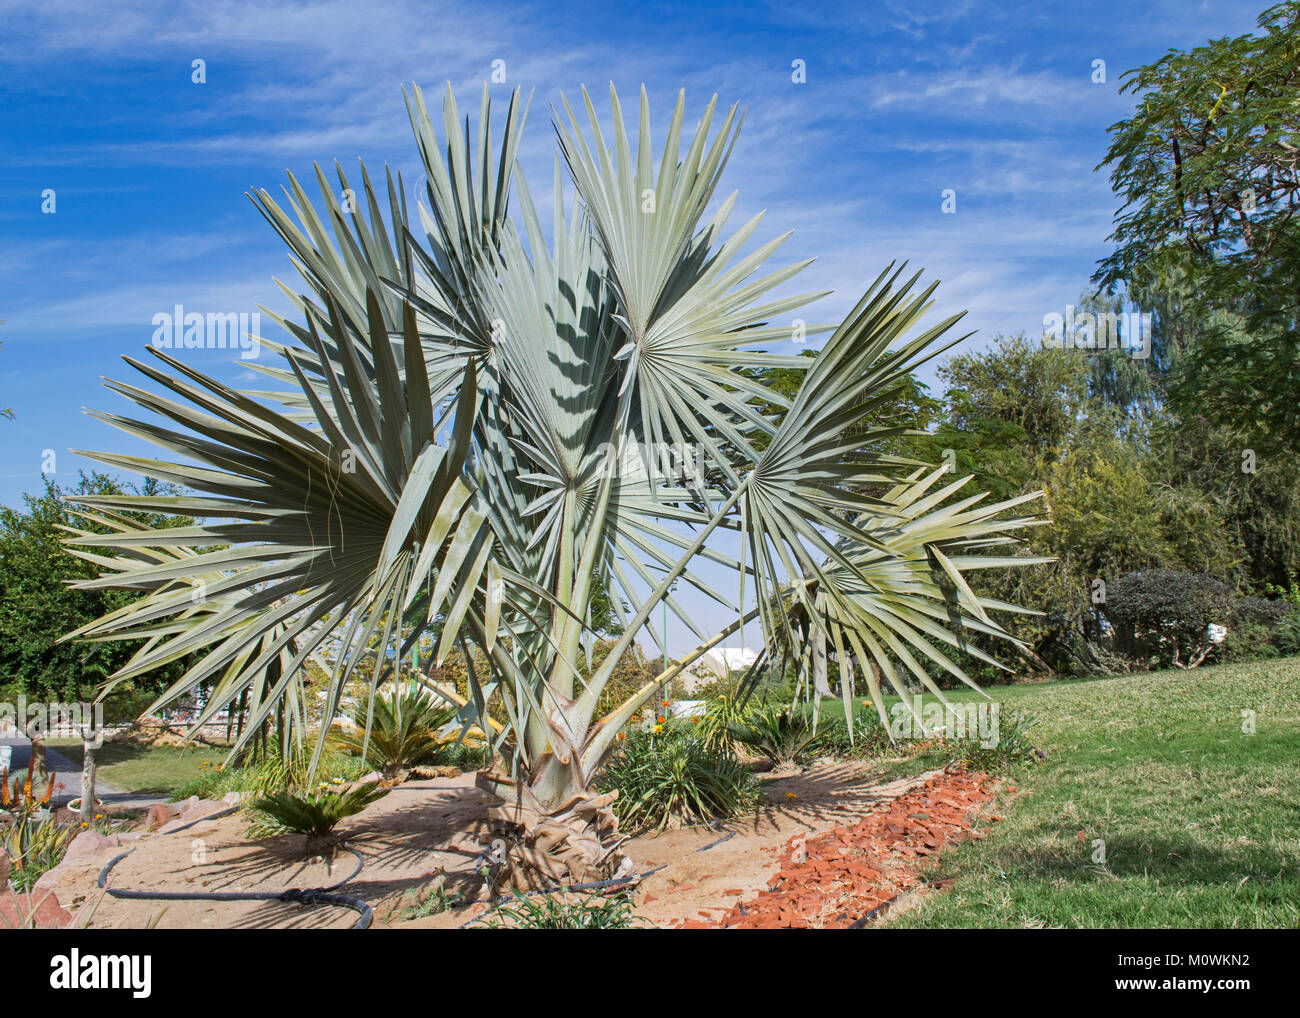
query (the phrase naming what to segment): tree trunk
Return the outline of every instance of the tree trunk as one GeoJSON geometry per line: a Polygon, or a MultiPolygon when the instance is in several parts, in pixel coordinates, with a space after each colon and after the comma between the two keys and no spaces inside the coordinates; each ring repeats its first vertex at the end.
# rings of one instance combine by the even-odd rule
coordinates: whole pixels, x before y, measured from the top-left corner
{"type": "Polygon", "coordinates": [[[81,781],[80,819],[83,824],[88,826],[93,823],[95,816],[95,778],[96,774],[95,753],[96,734],[89,726],[85,726],[82,731],[83,749],[83,763],[81,781]]]}
{"type": "Polygon", "coordinates": [[[550,752],[536,760],[527,777],[519,781],[499,771],[480,771],[476,785],[502,802],[490,811],[495,834],[487,855],[489,861],[488,888],[493,895],[509,889],[524,890],[593,883],[609,879],[632,867],[619,850],[625,838],[618,834],[618,821],[611,808],[618,791],[600,795],[586,786],[575,752],[569,760],[562,760],[550,752]]]}
{"type": "Polygon", "coordinates": [[[39,724],[34,728],[25,729],[25,733],[31,742],[30,765],[34,783],[45,779],[47,773],[46,754],[46,745],[39,724]]]}

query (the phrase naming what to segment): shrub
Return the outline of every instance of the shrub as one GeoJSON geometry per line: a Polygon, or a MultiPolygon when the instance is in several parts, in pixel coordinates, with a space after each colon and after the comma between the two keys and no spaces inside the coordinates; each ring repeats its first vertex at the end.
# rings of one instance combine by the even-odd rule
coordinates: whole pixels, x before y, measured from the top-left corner
{"type": "Polygon", "coordinates": [[[539,899],[526,897],[515,891],[515,904],[498,908],[493,919],[481,919],[484,928],[548,929],[632,929],[640,922],[632,912],[632,904],[626,893],[618,893],[607,896],[594,895],[572,902],[561,900],[558,896],[546,895],[539,899]]]}
{"type": "Polygon", "coordinates": [[[456,708],[439,702],[425,690],[405,687],[386,694],[376,695],[373,700],[373,719],[368,741],[366,735],[370,701],[357,706],[350,718],[358,728],[334,734],[335,744],[344,751],[364,758],[368,766],[390,779],[401,771],[422,764],[444,763],[451,757],[451,748],[439,741],[437,731],[456,718],[456,708]]]}
{"type": "Polygon", "coordinates": [[[620,793],[612,806],[621,824],[628,832],[650,828],[662,829],[672,824],[688,825],[718,819],[728,819],[754,809],[759,799],[758,783],[752,772],[730,753],[708,747],[703,740],[674,723],[670,723],[660,735],[636,729],[628,733],[621,749],[608,761],[599,784],[602,791],[617,789],[620,793]]]}
{"type": "Polygon", "coordinates": [[[889,732],[872,703],[863,705],[855,703],[851,717],[853,739],[849,738],[849,722],[842,718],[836,718],[826,722],[817,745],[821,749],[839,757],[867,757],[879,755],[889,751],[893,745],[889,732]]]}
{"type": "Polygon", "coordinates": [[[1207,632],[1211,623],[1228,625],[1232,620],[1235,595],[1229,586],[1206,575],[1163,569],[1153,569],[1126,575],[1113,583],[1107,592],[1104,612],[1115,629],[1116,649],[1125,654],[1138,653],[1154,656],[1163,666],[1196,667],[1216,648],[1207,632]]]}
{"type": "Polygon", "coordinates": [[[1285,656],[1300,655],[1300,612],[1295,612],[1278,626],[1274,639],[1280,654],[1285,656]]]}
{"type": "Polygon", "coordinates": [[[378,783],[357,784],[343,792],[329,790],[311,794],[282,791],[261,797],[251,804],[251,808],[260,814],[262,833],[300,833],[308,836],[308,853],[313,854],[325,847],[337,844],[338,840],[334,834],[335,827],[344,819],[360,812],[387,794],[387,790],[378,788],[378,783]]]}
{"type": "Polygon", "coordinates": [[[696,722],[696,732],[709,749],[735,754],[735,741],[731,727],[743,719],[744,714],[739,706],[738,700],[731,695],[710,701],[703,715],[699,716],[696,722]]]}
{"type": "Polygon", "coordinates": [[[1237,662],[1276,658],[1280,655],[1280,650],[1274,643],[1275,632],[1265,625],[1249,622],[1230,629],[1218,650],[1218,658],[1224,662],[1237,662]]]}
{"type": "Polygon", "coordinates": [[[1018,764],[1029,763],[1045,758],[1045,754],[1033,743],[1032,734],[1037,722],[1033,715],[1017,711],[999,719],[997,740],[993,746],[984,746],[978,738],[955,739],[946,741],[953,753],[951,764],[964,769],[994,774],[1003,772],[1018,764]]]}

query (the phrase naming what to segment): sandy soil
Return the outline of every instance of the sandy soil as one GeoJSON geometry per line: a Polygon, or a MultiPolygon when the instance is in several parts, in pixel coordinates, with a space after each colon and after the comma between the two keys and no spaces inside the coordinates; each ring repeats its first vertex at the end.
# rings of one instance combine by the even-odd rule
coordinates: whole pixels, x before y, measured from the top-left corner
{"type": "MultiPolygon", "coordinates": [[[[132,847],[109,876],[113,888],[178,892],[272,891],[325,886],[346,878],[356,867],[356,857],[344,851],[331,859],[304,860],[303,838],[294,836],[248,841],[246,818],[237,814],[203,822],[176,834],[152,834],[124,846],[103,851],[61,871],[55,886],[59,901],[71,912],[88,899],[96,903],[90,925],[96,927],[219,928],[348,928],[358,916],[345,908],[274,902],[140,901],[107,897],[94,886],[99,871],[111,858],[132,847]]],[[[794,776],[766,780],[767,804],[757,814],[726,824],[641,835],[625,846],[640,873],[663,866],[635,889],[636,913],[659,927],[716,916],[765,888],[780,864],[780,850],[794,834],[824,832],[874,811],[938,773],[881,785],[871,764],[823,761],[794,776]]],[[[339,891],[365,900],[374,910],[374,928],[447,928],[465,925],[487,909],[482,903],[423,919],[404,920],[393,912],[444,871],[449,892],[471,898],[480,890],[472,864],[487,843],[484,813],[490,797],[473,787],[472,774],[449,778],[407,782],[340,828],[349,845],[364,857],[364,869],[339,891]]]]}

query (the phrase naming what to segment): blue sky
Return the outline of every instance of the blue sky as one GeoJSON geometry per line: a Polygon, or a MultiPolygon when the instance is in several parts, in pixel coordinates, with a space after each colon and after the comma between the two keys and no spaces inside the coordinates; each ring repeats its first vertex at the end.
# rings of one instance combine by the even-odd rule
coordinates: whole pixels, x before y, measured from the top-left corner
{"type": "MultiPolygon", "coordinates": [[[[130,377],[120,355],[143,351],[153,332],[152,317],[177,305],[206,313],[286,309],[272,277],[295,281],[284,248],[243,192],[259,186],[278,194],[287,169],[309,179],[312,163],[339,160],[351,177],[361,157],[375,174],[386,162],[414,182],[419,169],[399,88],[413,81],[435,94],[447,80],[472,110],[496,59],[505,61],[507,83],[490,86],[502,98],[517,84],[534,93],[522,162],[535,192],[548,190],[554,150],[548,107],[586,83],[604,110],[611,80],[629,104],[644,82],[658,123],[665,123],[679,86],[696,114],[714,93],[748,108],[744,129],[721,188],[740,193],[733,225],[765,208],[760,240],[795,229],[777,261],[818,257],[797,280],[803,290],[833,288],[809,320],[836,319],[889,260],[907,259],[941,281],[938,312],[967,309],[972,348],[999,332],[1040,332],[1043,316],[1077,300],[1106,244],[1115,204],[1104,175],[1093,171],[1106,150],[1108,125],[1125,116],[1132,102],[1117,93],[1122,72],[1174,49],[1252,30],[1263,1],[1031,4],[932,2],[662,5],[374,2],[29,3],[0,0],[0,402],[17,416],[0,424],[0,502],[16,506],[24,491],[37,491],[51,449],[57,482],[70,483],[92,463],[69,448],[144,450],[81,413],[84,407],[121,412],[126,403],[100,386],[100,376],[130,377]],[[956,191],[957,213],[942,213],[942,191],[956,191]],[[206,61],[206,84],[191,82],[193,60],[206,61]],[[42,214],[42,192],[55,190],[55,214],[42,214]],[[1106,61],[1106,83],[1093,83],[1093,60],[1106,61]],[[806,83],[791,81],[794,60],[806,63],[806,83]]],[[[224,351],[191,351],[197,367],[239,384],[258,378],[224,351]]]]}

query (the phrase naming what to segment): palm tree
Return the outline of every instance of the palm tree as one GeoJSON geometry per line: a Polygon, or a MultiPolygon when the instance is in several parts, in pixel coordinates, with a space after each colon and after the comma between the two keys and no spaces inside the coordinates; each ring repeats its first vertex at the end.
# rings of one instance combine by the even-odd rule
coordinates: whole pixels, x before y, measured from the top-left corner
{"type": "MultiPolygon", "coordinates": [[[[501,798],[516,883],[608,876],[622,861],[609,800],[591,789],[620,729],[677,673],[746,624],[761,626],[769,659],[794,660],[805,677],[832,652],[858,661],[883,716],[882,683],[901,693],[908,675],[941,697],[926,664],[974,685],[943,647],[997,664],[965,640],[970,631],[1010,639],[989,612],[1021,610],[974,594],[964,573],[1041,561],[1015,555],[1015,532],[1042,520],[1006,513],[1035,495],[993,505],[957,494],[966,481],[880,450],[904,429],[882,413],[916,367],[965,337],[940,342],[961,315],[918,330],[934,289],[886,268],[813,359],[765,353],[763,346],[792,337],[791,312],[821,294],[774,295],[806,262],[759,273],[785,236],[746,250],[761,215],[722,239],[734,193],[705,218],[741,123],[733,106],[713,133],[715,96],[683,153],[684,96],[680,94],[657,160],[644,88],[634,153],[612,88],[612,139],[607,142],[589,95],[581,93],[590,140],[568,101],[554,114],[558,142],[549,237],[516,162],[527,109],[515,91],[496,144],[486,88],[475,132],[446,90],[440,136],[418,87],[406,101],[427,180],[415,236],[401,179],[387,174],[387,218],[363,165],[359,193],[336,166],[343,203],[318,166],[319,208],[291,175],[286,209],[261,190],[251,197],[289,246],[306,288],[283,287],[301,319],[277,318],[295,343],[262,343],[284,362],[259,367],[279,388],[237,392],[157,349],[154,363],[124,359],[165,393],[111,381],[108,386],[164,421],[94,415],[177,456],[176,462],[94,453],[101,462],[181,485],[204,495],[84,498],[91,509],[184,513],[204,521],[189,527],[75,537],[70,544],[120,550],[101,578],[83,585],[137,587],[141,599],[75,634],[81,638],[149,640],[114,683],[194,652],[199,659],[154,705],[210,681],[209,715],[254,685],[260,691],[244,740],[290,695],[301,702],[295,676],[320,648],[335,650],[324,708],[328,722],[367,645],[393,648],[368,667],[373,690],[427,631],[438,634],[436,661],[458,646],[471,668],[464,697],[449,693],[465,723],[482,722],[490,705],[506,722],[489,726],[500,763],[478,780],[501,798]],[[701,643],[608,714],[595,716],[600,692],[641,633],[657,643],[653,615],[664,602],[701,643]],[[594,669],[577,667],[594,642],[589,607],[594,588],[607,589],[624,630],[594,669]],[[735,621],[709,634],[670,590],[678,579],[726,608],[735,621]],[[793,399],[762,384],[764,368],[806,372],[793,399]],[[719,590],[700,571],[706,561],[733,571],[735,589],[719,590]],[[656,452],[666,449],[691,468],[664,470],[656,452]],[[204,574],[203,610],[195,610],[191,576],[204,574]],[[717,550],[720,533],[731,532],[738,558],[717,550]]],[[[313,765],[324,747],[328,723],[316,734],[313,765]]]]}

